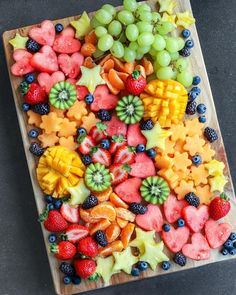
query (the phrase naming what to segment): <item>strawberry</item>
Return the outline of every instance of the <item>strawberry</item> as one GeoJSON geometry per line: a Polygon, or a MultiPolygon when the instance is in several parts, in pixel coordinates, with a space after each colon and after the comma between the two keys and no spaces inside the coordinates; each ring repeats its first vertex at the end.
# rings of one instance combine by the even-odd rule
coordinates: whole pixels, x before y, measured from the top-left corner
{"type": "Polygon", "coordinates": [[[114,158],[114,163],[127,164],[131,164],[135,162],[135,148],[134,148],[130,146],[123,146],[118,148],[114,158]]]}
{"type": "Polygon", "coordinates": [[[140,203],[142,199],[139,191],[141,184],[141,179],[137,178],[130,178],[118,185],[115,189],[115,193],[124,201],[128,203],[134,203],[132,202],[139,203],[140,203]]]}
{"type": "Polygon", "coordinates": [[[155,167],[153,161],[145,154],[147,153],[137,153],[135,156],[135,163],[134,163],[130,165],[131,169],[130,173],[129,174],[134,177],[145,178],[149,177],[150,176],[155,176],[156,174],[156,172],[155,167]]]}
{"type": "Polygon", "coordinates": [[[210,257],[210,248],[208,243],[205,237],[200,233],[194,233],[191,238],[191,244],[187,244],[183,246],[182,251],[185,256],[191,259],[196,260],[208,260],[210,257]]]}
{"type": "Polygon", "coordinates": [[[95,147],[93,150],[92,159],[93,163],[100,163],[106,166],[107,167],[109,167],[111,164],[111,156],[108,150],[101,148],[95,147]]]}
{"type": "Polygon", "coordinates": [[[155,230],[156,232],[160,232],[162,229],[163,221],[163,217],[160,209],[159,206],[151,204],[150,203],[147,207],[147,209],[148,209],[146,213],[141,215],[142,214],[137,215],[135,221],[138,226],[143,229],[148,231],[155,230]]]}
{"type": "Polygon", "coordinates": [[[75,52],[77,53],[73,53],[70,57],[68,54],[60,54],[58,57],[58,62],[59,66],[64,73],[64,74],[70,78],[77,78],[80,73],[80,67],[83,63],[84,62],[84,58],[83,55],[78,52],[75,52]]]}
{"type": "Polygon", "coordinates": [[[193,206],[189,205],[190,206],[185,207],[182,212],[183,214],[183,218],[184,218],[187,225],[193,232],[198,232],[202,230],[206,222],[209,218],[209,210],[208,206],[204,205],[201,205],[201,206],[197,208],[193,206]]]}
{"type": "Polygon", "coordinates": [[[94,239],[90,236],[89,236],[82,239],[78,242],[77,249],[80,254],[91,257],[95,257],[98,253],[98,245],[94,239]]]}
{"type": "Polygon", "coordinates": [[[106,131],[108,135],[109,136],[111,137],[115,135],[116,136],[123,135],[125,138],[127,131],[127,125],[123,122],[118,119],[116,115],[112,115],[112,119],[111,120],[106,122],[107,127],[106,131]]]}
{"type": "Polygon", "coordinates": [[[132,74],[127,77],[126,82],[126,90],[130,93],[134,95],[140,95],[144,90],[146,86],[146,80],[141,74],[139,70],[134,70],[132,74]]]}
{"type": "Polygon", "coordinates": [[[50,210],[52,211],[45,210],[39,217],[39,221],[42,222],[44,222],[44,225],[45,229],[51,232],[60,232],[64,231],[68,228],[68,224],[67,222],[59,212],[55,210],[50,210]]]}
{"type": "Polygon", "coordinates": [[[116,106],[118,101],[118,96],[115,95],[110,93],[108,88],[107,85],[98,85],[96,89],[93,94],[94,100],[90,107],[93,112],[96,112],[100,110],[101,109],[107,110],[111,110],[115,109],[116,106]]]}
{"type": "Polygon", "coordinates": [[[70,54],[80,51],[81,45],[80,41],[74,38],[75,32],[74,34],[74,30],[72,28],[68,27],[69,28],[64,29],[55,39],[53,46],[53,49],[54,51],[59,53],[70,54]]]}
{"type": "Polygon", "coordinates": [[[226,216],[230,210],[231,206],[229,199],[226,195],[227,194],[222,193],[221,195],[214,198],[211,202],[209,206],[209,210],[210,216],[213,220],[218,220],[226,216]]]}
{"type": "Polygon", "coordinates": [[[60,212],[64,219],[71,223],[78,223],[79,221],[79,210],[78,206],[76,207],[72,207],[68,204],[70,203],[63,203],[61,207],[60,208],[60,212]]]}
{"type": "Polygon", "coordinates": [[[84,100],[86,95],[90,93],[89,92],[86,86],[76,85],[77,95],[77,99],[80,100],[84,100]]]}
{"type": "Polygon", "coordinates": [[[138,144],[142,144],[146,145],[147,140],[141,132],[140,128],[140,124],[138,123],[134,124],[129,125],[128,130],[127,137],[128,145],[136,147],[138,144]]]}
{"type": "Polygon", "coordinates": [[[33,55],[24,49],[16,49],[13,54],[13,58],[15,61],[15,62],[11,67],[11,73],[15,76],[22,76],[24,75],[35,71],[34,67],[30,64],[30,61],[33,55]]]}
{"type": "Polygon", "coordinates": [[[126,140],[122,134],[118,135],[120,136],[113,135],[112,138],[109,150],[110,153],[112,154],[116,153],[116,152],[119,147],[126,146],[126,140]]]}
{"type": "Polygon", "coordinates": [[[86,227],[79,224],[71,224],[67,229],[64,234],[61,235],[62,239],[70,241],[72,243],[77,243],[79,240],[84,238],[89,235],[89,229],[86,227]]]}
{"type": "Polygon", "coordinates": [[[28,90],[24,97],[26,103],[27,103],[31,105],[40,104],[38,103],[43,103],[47,102],[48,98],[45,90],[39,84],[35,83],[31,83],[29,86],[28,90]]]}
{"type": "Polygon", "coordinates": [[[39,74],[37,78],[39,85],[45,89],[46,93],[49,93],[54,84],[58,83],[56,82],[64,81],[65,79],[64,73],[60,71],[57,71],[50,75],[49,74],[44,72],[40,73],[39,74]]]}
{"type": "Polygon", "coordinates": [[[78,149],[81,154],[89,154],[91,150],[91,148],[95,146],[95,142],[93,138],[91,136],[85,135],[87,136],[83,136],[79,138],[78,139],[78,140],[80,144],[78,149]]]}
{"type": "Polygon", "coordinates": [[[52,254],[53,252],[55,256],[55,257],[61,260],[67,260],[71,259],[75,256],[76,252],[76,248],[75,245],[68,241],[62,241],[57,244],[52,244],[50,249],[52,254]]]}
{"type": "Polygon", "coordinates": [[[126,164],[121,164],[117,163],[110,166],[110,168],[109,168],[112,175],[112,182],[111,180],[112,185],[116,185],[123,182],[128,179],[128,172],[130,172],[130,166],[126,164]]]}
{"type": "Polygon", "coordinates": [[[95,272],[96,268],[96,264],[94,260],[90,259],[83,259],[81,260],[76,260],[74,261],[74,265],[77,275],[82,278],[85,279],[89,277],[95,272]]]}
{"type": "Polygon", "coordinates": [[[182,217],[182,211],[184,207],[188,206],[188,205],[187,201],[183,200],[178,200],[175,195],[171,194],[170,195],[164,203],[163,207],[165,216],[167,221],[170,223],[173,223],[177,221],[178,219],[182,217]]]}
{"type": "Polygon", "coordinates": [[[34,28],[30,29],[29,34],[30,38],[31,38],[41,45],[47,45],[52,46],[54,42],[55,38],[55,28],[53,23],[49,20],[45,20],[41,23],[40,27],[32,27],[34,28]]]}
{"type": "Polygon", "coordinates": [[[107,137],[105,133],[105,131],[107,127],[104,123],[100,122],[99,122],[95,124],[97,125],[95,126],[93,126],[90,131],[89,134],[95,141],[96,143],[100,143],[102,139],[106,139],[107,137]]]}

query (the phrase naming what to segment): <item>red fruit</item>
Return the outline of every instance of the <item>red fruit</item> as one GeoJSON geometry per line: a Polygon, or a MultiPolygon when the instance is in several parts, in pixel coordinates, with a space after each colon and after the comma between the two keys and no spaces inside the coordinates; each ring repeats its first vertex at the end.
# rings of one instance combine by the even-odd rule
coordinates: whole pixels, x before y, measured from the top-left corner
{"type": "Polygon", "coordinates": [[[62,215],[68,222],[73,223],[78,223],[79,221],[79,208],[77,207],[72,207],[68,204],[70,203],[63,203],[60,209],[60,212],[62,215]]]}
{"type": "Polygon", "coordinates": [[[84,279],[88,278],[89,277],[95,272],[96,268],[96,264],[94,260],[90,259],[84,259],[80,260],[75,260],[74,265],[77,275],[84,279]]]}
{"type": "Polygon", "coordinates": [[[47,73],[40,73],[37,78],[39,85],[45,89],[46,93],[49,93],[54,84],[58,83],[56,82],[64,81],[65,79],[64,73],[60,71],[57,71],[50,75],[47,73]]]}
{"type": "Polygon", "coordinates": [[[135,123],[137,124],[133,124],[129,125],[128,130],[127,137],[128,145],[136,147],[138,144],[142,144],[146,145],[147,140],[146,139],[141,132],[140,128],[139,123],[135,123]]]}
{"type": "Polygon", "coordinates": [[[189,205],[190,206],[185,207],[182,212],[183,214],[183,218],[184,218],[187,225],[193,232],[198,232],[202,230],[206,222],[209,218],[209,210],[208,206],[204,205],[201,205],[201,206],[197,208],[189,205]]]}
{"type": "Polygon", "coordinates": [[[212,249],[215,249],[223,245],[229,237],[232,231],[232,227],[230,224],[226,223],[222,223],[218,224],[216,221],[212,220],[208,220],[205,225],[205,232],[206,238],[209,244],[212,249]]]}
{"type": "Polygon", "coordinates": [[[164,212],[166,219],[169,223],[173,223],[177,221],[178,219],[182,217],[182,209],[189,205],[188,204],[187,201],[183,200],[178,200],[175,195],[171,194],[170,195],[166,201],[165,201],[163,206],[164,212]]]}
{"type": "Polygon", "coordinates": [[[142,178],[146,178],[150,176],[155,176],[156,174],[156,172],[155,167],[153,161],[145,154],[147,153],[137,153],[135,157],[135,163],[131,164],[131,170],[129,174],[132,176],[142,178]]]}
{"type": "Polygon", "coordinates": [[[130,164],[134,163],[135,159],[135,157],[134,148],[129,146],[123,146],[118,148],[114,158],[114,163],[126,164],[130,164]]]}
{"type": "Polygon", "coordinates": [[[54,253],[55,257],[61,260],[67,260],[71,259],[75,256],[76,252],[76,248],[75,245],[68,241],[62,241],[57,244],[52,244],[51,248],[51,252],[54,253]]]}
{"type": "Polygon", "coordinates": [[[64,74],[70,78],[77,78],[77,77],[80,73],[80,67],[83,63],[84,62],[84,58],[83,55],[78,52],[76,52],[70,56],[67,54],[60,54],[58,57],[58,62],[59,66],[64,73],[64,74]]]}
{"type": "Polygon", "coordinates": [[[91,150],[91,148],[95,146],[95,142],[92,137],[87,135],[86,137],[85,135],[85,137],[81,139],[81,142],[78,149],[81,152],[79,153],[85,154],[89,154],[91,150]]]}
{"type": "Polygon", "coordinates": [[[170,231],[166,232],[164,231],[163,230],[161,235],[164,242],[167,247],[174,253],[180,251],[187,242],[190,234],[189,228],[185,226],[183,227],[179,227],[175,229],[174,227],[170,226],[170,231]]]}
{"type": "Polygon", "coordinates": [[[76,85],[77,80],[72,78],[68,78],[68,79],[65,80],[73,85],[76,85]]]}
{"type": "Polygon", "coordinates": [[[74,38],[74,30],[71,28],[66,28],[56,37],[53,46],[53,50],[59,53],[71,54],[79,51],[81,47],[81,45],[80,41],[74,38]]]}
{"type": "Polygon", "coordinates": [[[32,66],[37,70],[41,72],[53,73],[54,72],[58,71],[58,62],[57,57],[55,53],[50,46],[46,45],[42,47],[39,52],[35,53],[30,61],[32,66]]]}
{"type": "Polygon", "coordinates": [[[45,90],[39,84],[35,83],[31,83],[29,86],[29,88],[25,96],[24,95],[25,102],[31,105],[40,104],[38,103],[43,103],[47,102],[48,98],[45,90]]]}
{"type": "Polygon", "coordinates": [[[11,73],[15,76],[22,76],[31,72],[35,71],[35,69],[31,66],[30,61],[32,57],[32,54],[23,49],[16,49],[13,54],[13,58],[16,62],[11,66],[11,73]]]}
{"type": "Polygon", "coordinates": [[[100,110],[100,109],[111,110],[115,108],[117,104],[118,100],[118,96],[115,95],[110,93],[108,88],[107,85],[98,85],[96,89],[93,94],[94,98],[94,100],[90,107],[93,112],[96,112],[100,110]]]}
{"type": "Polygon", "coordinates": [[[108,137],[105,135],[105,131],[107,127],[104,123],[99,122],[95,125],[97,126],[93,126],[90,131],[89,134],[95,141],[96,143],[100,143],[102,139],[106,139],[108,137]]]}
{"type": "Polygon", "coordinates": [[[144,91],[146,84],[146,79],[141,75],[140,71],[136,70],[134,70],[132,74],[127,77],[126,82],[126,90],[130,93],[134,95],[139,95],[144,91]]]}
{"type": "Polygon", "coordinates": [[[119,147],[126,146],[126,140],[123,135],[115,136],[116,135],[112,136],[112,140],[109,150],[110,153],[112,154],[116,153],[116,152],[119,147]]]}
{"type": "Polygon", "coordinates": [[[128,179],[128,173],[130,170],[130,166],[126,164],[121,164],[117,163],[110,166],[110,168],[109,168],[112,175],[112,179],[111,183],[112,185],[116,185],[123,182],[128,179]]]}
{"type": "Polygon", "coordinates": [[[208,260],[210,257],[210,248],[208,243],[204,236],[200,233],[194,233],[191,238],[191,244],[187,244],[183,246],[182,251],[185,256],[191,259],[196,260],[208,260]]]}
{"type": "Polygon", "coordinates": [[[47,45],[52,46],[54,42],[55,38],[55,28],[53,23],[49,20],[44,20],[40,25],[40,27],[32,27],[34,28],[30,29],[29,34],[30,38],[31,38],[37,42],[41,45],[47,45]]]}
{"type": "Polygon", "coordinates": [[[66,231],[63,235],[64,238],[65,236],[65,239],[73,243],[77,243],[80,240],[84,238],[89,235],[89,229],[86,227],[79,224],[73,224],[69,226],[66,231]]]}
{"type": "Polygon", "coordinates": [[[16,61],[18,61],[24,58],[28,58],[30,59],[33,55],[25,49],[16,49],[15,51],[14,49],[13,55],[13,59],[16,61]]]}
{"type": "Polygon", "coordinates": [[[109,167],[111,164],[111,156],[108,150],[101,148],[96,148],[96,151],[93,153],[92,158],[93,163],[100,163],[106,166],[107,167],[109,167]]]}
{"type": "Polygon", "coordinates": [[[141,179],[137,178],[130,178],[125,181],[117,186],[115,189],[115,193],[124,201],[128,203],[137,202],[135,203],[140,203],[142,199],[139,191],[141,184],[141,179]]]}
{"type": "Polygon", "coordinates": [[[77,95],[77,99],[80,100],[84,100],[85,97],[88,93],[89,95],[89,92],[86,86],[76,85],[77,95]]]}
{"type": "Polygon", "coordinates": [[[87,237],[82,239],[78,242],[78,244],[77,249],[80,254],[91,257],[95,257],[98,253],[98,245],[94,239],[90,236],[87,237]]]}
{"type": "Polygon", "coordinates": [[[44,221],[44,226],[48,231],[53,232],[60,232],[64,231],[68,228],[68,224],[67,222],[59,212],[55,210],[52,210],[47,213],[48,212],[44,212],[40,217],[40,221],[44,221]]]}
{"type": "Polygon", "coordinates": [[[230,210],[231,206],[229,199],[223,192],[220,196],[214,198],[211,202],[209,206],[209,210],[210,216],[213,220],[218,220],[226,216],[230,210]]]}
{"type": "Polygon", "coordinates": [[[162,229],[163,221],[163,217],[160,209],[159,206],[151,204],[150,203],[147,207],[148,209],[146,213],[142,215],[137,215],[135,220],[137,225],[141,228],[148,231],[153,230],[157,231],[155,232],[160,232],[162,229]]]}
{"type": "Polygon", "coordinates": [[[127,125],[121,121],[114,115],[113,115],[111,120],[106,122],[106,125],[109,127],[106,129],[107,135],[111,137],[115,135],[116,136],[118,136],[122,134],[125,138],[127,131],[127,125]]]}

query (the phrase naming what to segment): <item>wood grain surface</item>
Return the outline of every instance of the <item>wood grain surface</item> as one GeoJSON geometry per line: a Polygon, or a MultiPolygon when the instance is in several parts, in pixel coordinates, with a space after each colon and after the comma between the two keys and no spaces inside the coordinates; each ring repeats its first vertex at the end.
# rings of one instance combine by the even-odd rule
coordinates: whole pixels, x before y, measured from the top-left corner
{"type": "MultiPolygon", "coordinates": [[[[43,194],[37,182],[36,173],[36,168],[37,162],[29,151],[30,139],[27,134],[29,127],[27,124],[27,115],[21,111],[22,98],[18,90],[18,86],[23,79],[12,76],[10,72],[10,68],[13,63],[12,55],[13,51],[11,45],[7,42],[13,38],[17,32],[25,37],[32,26],[28,26],[4,32],[3,37],[4,46],[7,63],[12,89],[15,104],[26,156],[34,193],[36,205],[39,213],[43,211],[45,204],[43,198],[43,194]]],[[[194,25],[191,28],[192,37],[195,43],[190,59],[194,74],[200,74],[202,79],[201,88],[202,92],[199,98],[206,104],[208,111],[208,123],[210,127],[220,130],[211,90],[203,57],[196,28],[194,25]]],[[[96,282],[84,281],[79,285],[64,285],[62,281],[62,274],[58,271],[59,264],[58,260],[53,257],[50,253],[47,239],[48,233],[42,226],[43,235],[46,247],[54,285],[57,294],[74,294],[104,287],[101,279],[96,282]]],[[[228,182],[225,188],[225,192],[230,196],[231,200],[232,209],[225,219],[226,222],[230,222],[236,230],[236,213],[235,196],[226,155],[224,145],[220,131],[219,131],[219,140],[212,145],[216,152],[216,159],[224,162],[226,166],[225,173],[228,178],[228,182]]],[[[133,277],[124,273],[120,273],[112,276],[111,285],[115,285],[132,281],[160,275],[167,274],[159,266],[154,272],[150,270],[143,272],[140,277],[133,277]]],[[[187,265],[183,268],[173,264],[172,267],[168,273],[172,272],[180,271],[223,260],[234,258],[236,256],[229,256],[225,257],[217,251],[212,251],[211,258],[207,261],[197,262],[189,259],[187,265]]],[[[178,4],[176,10],[182,12],[186,10],[191,11],[191,6],[189,0],[178,0],[178,4]]],[[[53,21],[55,23],[61,22],[66,27],[71,21],[79,18],[79,16],[75,16],[53,21]]],[[[147,1],[154,9],[156,1],[151,0],[147,1]]]]}

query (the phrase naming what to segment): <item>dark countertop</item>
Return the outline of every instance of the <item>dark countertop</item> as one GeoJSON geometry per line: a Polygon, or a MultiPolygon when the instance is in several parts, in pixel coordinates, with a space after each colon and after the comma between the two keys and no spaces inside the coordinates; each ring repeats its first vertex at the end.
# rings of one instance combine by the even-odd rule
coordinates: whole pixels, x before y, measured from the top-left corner
{"type": "MultiPolygon", "coordinates": [[[[0,202],[1,211],[0,218],[0,231],[1,235],[0,250],[0,295],[45,295],[54,294],[53,286],[40,227],[37,221],[37,214],[30,180],[14,105],[1,40],[0,41],[0,127],[0,189],[1,193],[0,202]]],[[[235,134],[236,90],[235,84],[236,72],[236,61],[235,57],[236,47],[236,2],[231,0],[220,1],[212,0],[192,0],[193,11],[196,18],[199,35],[216,105],[234,182],[236,182],[236,138],[235,134]]],[[[186,272],[178,273],[109,288],[92,292],[89,294],[119,294],[124,292],[128,295],[135,294],[153,294],[172,295],[177,294],[206,295],[227,295],[236,294],[236,283],[235,278],[236,260],[219,264],[214,264],[186,272]]],[[[108,2],[118,5],[122,1],[82,0],[0,0],[0,34],[7,30],[39,22],[45,19],[55,19],[78,14],[85,10],[95,10],[103,3],[108,2]]]]}

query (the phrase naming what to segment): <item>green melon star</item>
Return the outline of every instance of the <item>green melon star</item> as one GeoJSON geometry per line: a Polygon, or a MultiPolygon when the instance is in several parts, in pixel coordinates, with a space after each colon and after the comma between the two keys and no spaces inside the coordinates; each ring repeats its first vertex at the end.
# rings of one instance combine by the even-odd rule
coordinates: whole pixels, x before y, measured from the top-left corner
{"type": "Polygon", "coordinates": [[[211,192],[219,191],[221,193],[224,191],[224,187],[228,181],[227,180],[225,176],[223,175],[218,175],[216,176],[215,176],[211,178],[209,178],[209,183],[211,187],[211,192]]]}
{"type": "Polygon", "coordinates": [[[212,160],[204,165],[207,169],[210,175],[213,176],[223,175],[223,171],[225,167],[225,164],[223,162],[213,159],[215,160],[212,160]]]}
{"type": "Polygon", "coordinates": [[[97,263],[96,272],[103,278],[104,284],[105,286],[109,285],[110,280],[111,276],[115,273],[112,271],[114,264],[114,258],[113,256],[109,256],[105,258],[99,257],[97,258],[96,263],[97,263]]]}
{"type": "Polygon", "coordinates": [[[85,200],[90,194],[90,192],[87,187],[86,187],[83,179],[80,179],[77,185],[76,186],[67,188],[67,189],[71,195],[71,197],[69,201],[70,205],[74,206],[77,205],[82,204],[85,200]]]}
{"type": "Polygon", "coordinates": [[[70,23],[76,30],[76,38],[81,39],[92,30],[92,28],[90,24],[90,19],[87,13],[84,11],[80,18],[77,20],[73,21],[70,23]]]}
{"type": "Polygon", "coordinates": [[[159,4],[160,4],[160,8],[159,12],[168,12],[166,13],[171,14],[173,13],[173,9],[176,7],[177,3],[176,1],[170,0],[158,0],[159,4]]]}
{"type": "Polygon", "coordinates": [[[142,255],[145,251],[145,248],[144,243],[146,242],[150,244],[155,244],[155,240],[154,239],[155,235],[155,231],[144,231],[141,229],[137,227],[136,228],[135,230],[136,234],[136,238],[128,244],[132,247],[137,247],[142,255]]]}
{"type": "Polygon", "coordinates": [[[25,49],[26,47],[26,42],[27,42],[29,38],[28,37],[24,37],[22,36],[18,33],[16,33],[15,37],[13,39],[9,40],[9,43],[13,46],[14,50],[19,49],[25,49]]]}
{"type": "Polygon", "coordinates": [[[115,259],[115,263],[113,267],[113,272],[118,272],[122,270],[128,274],[130,274],[132,269],[132,266],[139,261],[138,257],[133,255],[131,251],[131,247],[127,247],[124,251],[120,252],[114,252],[113,255],[115,259]]]}

